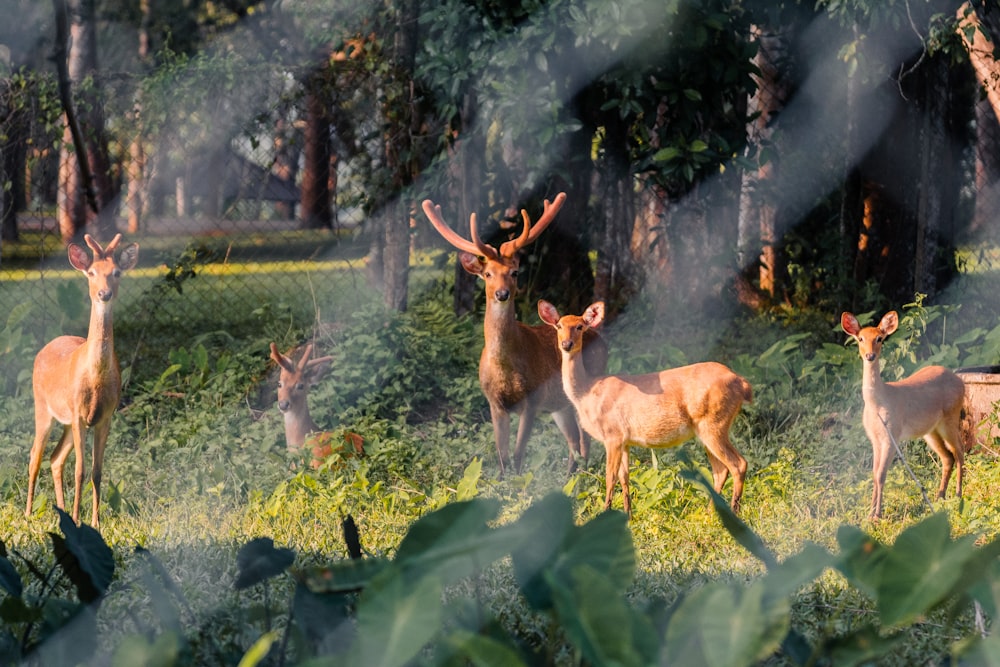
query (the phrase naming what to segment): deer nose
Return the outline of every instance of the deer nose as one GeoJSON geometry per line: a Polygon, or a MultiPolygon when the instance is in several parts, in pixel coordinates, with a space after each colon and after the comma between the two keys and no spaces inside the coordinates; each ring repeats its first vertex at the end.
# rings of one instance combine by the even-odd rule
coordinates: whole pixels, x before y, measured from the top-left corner
{"type": "Polygon", "coordinates": [[[283,412],[287,411],[290,405],[290,403],[288,400],[278,401],[278,407],[281,412],[283,412]]]}
{"type": "Polygon", "coordinates": [[[103,302],[107,302],[111,300],[113,296],[113,291],[109,289],[102,289],[97,292],[97,296],[99,300],[103,302]]]}
{"type": "Polygon", "coordinates": [[[568,352],[572,350],[573,346],[573,341],[568,339],[560,342],[560,346],[564,351],[568,352]]]}
{"type": "Polygon", "coordinates": [[[876,357],[875,353],[871,352],[870,352],[865,355],[865,359],[870,362],[874,361],[876,357]]]}
{"type": "Polygon", "coordinates": [[[510,297],[510,291],[506,288],[495,290],[495,297],[497,301],[502,302],[506,302],[510,297]]]}

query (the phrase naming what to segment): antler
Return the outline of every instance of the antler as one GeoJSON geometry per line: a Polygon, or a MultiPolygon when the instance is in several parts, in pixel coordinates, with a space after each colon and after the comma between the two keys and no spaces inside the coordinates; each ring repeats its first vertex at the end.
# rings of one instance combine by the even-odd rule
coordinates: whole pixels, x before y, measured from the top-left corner
{"type": "Polygon", "coordinates": [[[84,240],[93,252],[95,258],[103,258],[111,255],[123,237],[119,232],[106,246],[102,248],[99,242],[89,234],[84,234],[84,240]]]}
{"type": "Polygon", "coordinates": [[[312,353],[313,348],[313,344],[309,342],[305,347],[302,355],[299,361],[298,366],[298,370],[300,371],[306,368],[307,364],[312,353]]]}
{"type": "Polygon", "coordinates": [[[522,232],[517,238],[502,244],[499,251],[479,239],[476,214],[470,214],[470,241],[461,237],[444,222],[441,216],[441,207],[426,199],[421,205],[429,220],[442,237],[457,249],[478,256],[484,256],[495,260],[502,257],[509,258],[526,246],[532,243],[539,235],[554,219],[566,199],[566,194],[563,192],[558,194],[552,202],[545,200],[543,206],[543,214],[533,226],[526,210],[521,211],[524,224],[522,232]]]}
{"type": "Polygon", "coordinates": [[[520,250],[534,241],[554,219],[566,199],[566,192],[560,192],[552,202],[545,200],[543,206],[543,214],[533,227],[526,209],[521,210],[524,226],[521,235],[517,238],[502,244],[500,248],[500,254],[504,257],[510,257],[520,250]]]}
{"type": "Polygon", "coordinates": [[[443,238],[458,250],[478,256],[485,256],[491,259],[498,259],[499,255],[496,249],[484,243],[479,239],[475,213],[470,214],[470,230],[472,241],[464,239],[447,224],[441,216],[441,207],[428,199],[422,203],[422,208],[429,221],[443,238]]]}

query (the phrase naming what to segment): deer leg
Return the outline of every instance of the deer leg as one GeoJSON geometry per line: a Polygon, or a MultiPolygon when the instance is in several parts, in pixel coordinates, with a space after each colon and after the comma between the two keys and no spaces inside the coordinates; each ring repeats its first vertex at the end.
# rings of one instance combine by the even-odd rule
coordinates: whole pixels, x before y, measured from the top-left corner
{"type": "Polygon", "coordinates": [[[611,506],[616,481],[620,468],[623,448],[621,444],[611,444],[605,443],[606,455],[606,495],[604,508],[606,512],[611,506]]]}
{"type": "Polygon", "coordinates": [[[961,497],[963,490],[964,468],[964,457],[965,451],[961,433],[961,413],[960,411],[943,427],[941,435],[946,448],[950,451],[955,461],[956,475],[956,497],[961,497]]]}
{"type": "Polygon", "coordinates": [[[552,417],[568,443],[569,449],[569,456],[568,471],[571,475],[577,468],[577,456],[581,457],[585,466],[587,459],[588,444],[586,435],[578,423],[574,408],[570,405],[568,408],[552,413],[552,417]]]}
{"type": "Polygon", "coordinates": [[[498,454],[500,470],[500,478],[504,476],[506,468],[509,464],[510,416],[508,412],[501,407],[490,403],[491,416],[494,432],[496,449],[498,454]]]}
{"type": "Polygon", "coordinates": [[[103,467],[103,459],[112,420],[108,419],[94,428],[94,442],[92,468],[92,484],[93,488],[92,503],[92,518],[91,525],[95,528],[99,528],[99,506],[103,467]]]}
{"type": "Polygon", "coordinates": [[[872,520],[881,518],[882,494],[887,472],[892,459],[891,454],[891,445],[887,432],[883,437],[872,438],[873,454],[873,492],[869,516],[872,520]]]}
{"type": "Polygon", "coordinates": [[[25,513],[26,517],[30,516],[39,473],[44,449],[52,424],[52,418],[47,415],[36,415],[36,424],[35,437],[30,451],[28,471],[28,492],[25,513]]]}
{"type": "Polygon", "coordinates": [[[526,446],[536,417],[537,409],[534,404],[527,400],[523,403],[519,416],[514,455],[514,466],[515,472],[519,474],[522,470],[523,463],[526,450],[526,446]]]}
{"type": "Polygon", "coordinates": [[[73,447],[75,459],[74,474],[74,493],[73,512],[72,516],[75,523],[79,524],[79,516],[81,501],[81,495],[85,470],[84,452],[85,448],[85,441],[88,431],[79,420],[75,420],[72,426],[73,442],[73,447]]]}
{"type": "Polygon", "coordinates": [[[714,489],[720,495],[729,473],[733,478],[733,493],[730,505],[734,512],[739,512],[747,468],[747,461],[733,446],[728,435],[730,421],[723,428],[704,432],[698,431],[697,435],[704,444],[713,470],[714,489]]]}
{"type": "Polygon", "coordinates": [[[50,459],[51,462],[50,467],[53,480],[56,505],[59,509],[65,509],[63,474],[65,460],[68,456],[72,442],[72,429],[70,425],[65,425],[58,441],[52,452],[50,459]]]}
{"type": "Polygon", "coordinates": [[[938,433],[932,431],[924,435],[924,440],[935,453],[939,459],[942,467],[942,473],[937,498],[944,498],[954,465],[954,457],[950,451],[946,448],[942,439],[938,433]]]}
{"type": "Polygon", "coordinates": [[[626,445],[621,448],[621,460],[618,467],[618,479],[623,491],[623,500],[625,513],[630,520],[632,516],[629,477],[629,447],[626,445]]]}

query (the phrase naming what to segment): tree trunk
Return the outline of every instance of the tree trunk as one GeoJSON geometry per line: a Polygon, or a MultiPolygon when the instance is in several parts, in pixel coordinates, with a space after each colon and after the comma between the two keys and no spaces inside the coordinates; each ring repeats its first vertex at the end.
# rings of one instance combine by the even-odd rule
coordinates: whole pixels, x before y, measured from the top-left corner
{"type": "MultiPolygon", "coordinates": [[[[146,209],[147,186],[146,175],[146,157],[143,143],[142,128],[143,108],[141,96],[137,91],[133,112],[135,124],[134,133],[129,148],[129,157],[127,161],[127,192],[126,196],[127,230],[130,234],[139,233],[142,223],[142,219],[146,209]]],[[[137,55],[141,63],[147,63],[149,59],[149,28],[152,18],[150,0],[139,0],[141,17],[138,35],[137,55]]]]}
{"type": "MultiPolygon", "coordinates": [[[[632,251],[633,232],[637,214],[633,184],[634,179],[627,153],[627,128],[616,115],[605,118],[605,149],[598,167],[600,177],[597,215],[600,232],[599,251],[596,265],[594,290],[596,298],[605,301],[609,319],[613,319],[627,304],[630,299],[641,287],[641,278],[636,269],[636,259],[632,251]]],[[[648,192],[644,189],[640,196],[645,202],[648,192]]]]}
{"type": "Polygon", "coordinates": [[[385,114],[387,124],[386,147],[387,165],[391,173],[396,200],[388,209],[389,214],[385,217],[384,240],[383,294],[386,307],[401,311],[407,308],[410,246],[410,230],[415,223],[414,208],[409,192],[418,170],[417,149],[414,140],[420,124],[414,78],[419,8],[418,0],[402,0],[399,6],[393,64],[396,79],[387,85],[396,87],[396,100],[388,99],[385,114]]]}
{"type": "Polygon", "coordinates": [[[782,70],[782,63],[787,60],[788,42],[782,31],[771,31],[764,27],[754,26],[750,38],[757,43],[758,49],[754,61],[760,71],[754,78],[758,88],[748,101],[748,115],[757,114],[748,127],[748,143],[756,152],[758,169],[745,171],[742,178],[738,229],[738,262],[742,268],[753,263],[752,256],[759,250],[758,278],[760,290],[773,299],[785,290],[787,279],[787,270],[779,249],[778,217],[780,213],[773,191],[779,169],[775,156],[769,156],[769,148],[772,142],[776,114],[784,108],[789,96],[788,77],[782,70]]]}
{"type": "Polygon", "coordinates": [[[70,18],[68,68],[69,81],[80,95],[88,94],[89,98],[79,119],[83,135],[83,146],[74,146],[71,120],[67,119],[60,161],[60,187],[59,224],[64,243],[80,239],[89,220],[87,201],[88,197],[88,185],[92,187],[96,202],[95,235],[102,240],[108,240],[116,231],[113,212],[108,205],[114,198],[114,185],[111,178],[110,161],[105,134],[101,102],[96,92],[79,90],[85,79],[90,76],[97,82],[97,33],[96,0],[68,0],[67,5],[70,18]],[[82,154],[87,161],[94,183],[87,184],[77,158],[82,154]]]}
{"type": "Polygon", "coordinates": [[[305,83],[306,91],[306,113],[304,123],[304,156],[301,198],[301,213],[302,227],[310,229],[332,228],[331,192],[329,188],[331,155],[330,132],[330,116],[327,110],[328,98],[326,87],[328,67],[325,63],[309,75],[305,83]]]}
{"type": "MultiPolygon", "coordinates": [[[[457,168],[456,180],[459,188],[459,199],[458,214],[466,219],[471,212],[476,211],[483,203],[482,183],[486,173],[485,161],[486,145],[485,136],[475,125],[479,110],[477,97],[474,93],[468,92],[464,95],[460,115],[461,137],[456,144],[454,154],[456,159],[452,162],[457,168]]],[[[456,315],[462,315],[474,311],[477,291],[477,278],[465,271],[460,262],[455,261],[453,304],[456,315]]],[[[461,225],[461,216],[457,222],[461,225]]]]}

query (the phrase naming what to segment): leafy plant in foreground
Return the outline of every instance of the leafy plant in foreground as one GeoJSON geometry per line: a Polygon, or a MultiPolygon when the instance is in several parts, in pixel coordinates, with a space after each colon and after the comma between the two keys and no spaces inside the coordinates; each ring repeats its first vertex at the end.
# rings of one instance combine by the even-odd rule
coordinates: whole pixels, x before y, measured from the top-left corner
{"type": "MultiPolygon", "coordinates": [[[[793,665],[855,665],[883,658],[907,639],[907,630],[938,609],[954,622],[974,601],[992,618],[1000,606],[1000,538],[978,547],[971,536],[952,538],[946,514],[937,514],[904,530],[893,545],[884,545],[853,526],[840,526],[834,553],[813,543],[780,563],[762,539],[731,511],[704,476],[689,469],[682,476],[708,493],[725,530],[766,567],[763,575],[749,583],[720,579],[688,591],[676,600],[634,601],[627,596],[637,567],[631,534],[623,513],[607,512],[577,526],[571,501],[558,492],[542,498],[512,522],[498,525],[500,502],[482,498],[453,502],[413,522],[392,558],[364,556],[359,530],[349,516],[342,526],[351,558],[327,565],[299,566],[293,551],[275,546],[269,538],[255,538],[237,554],[236,588],[264,595],[234,615],[258,638],[237,652],[208,646],[218,664],[402,665],[493,664],[517,665],[550,664],[571,654],[577,664],[744,666],[779,657],[793,665]],[[808,634],[793,624],[792,606],[798,591],[828,570],[836,571],[872,602],[873,614],[849,627],[832,625],[808,634]],[[508,556],[520,599],[542,619],[547,637],[523,636],[519,628],[504,624],[474,584],[508,556]],[[289,573],[295,589],[284,611],[288,622],[277,624],[268,583],[289,573]]],[[[15,659],[37,652],[48,658],[71,645],[78,662],[80,626],[94,642],[94,612],[107,591],[114,569],[109,550],[97,532],[59,515],[66,538],[52,536],[57,565],[76,588],[78,602],[55,599],[48,575],[28,564],[47,593],[29,597],[7,556],[0,558],[0,584],[7,595],[0,607],[6,627],[2,641],[17,648],[15,659]],[[18,647],[12,628],[21,628],[25,643],[18,647]]],[[[196,664],[195,643],[215,640],[202,630],[185,631],[181,588],[147,555],[148,570],[141,579],[160,629],[145,625],[113,648],[117,663],[196,664]]],[[[992,664],[1000,658],[1000,639],[975,635],[940,649],[943,657],[992,664]]]]}

